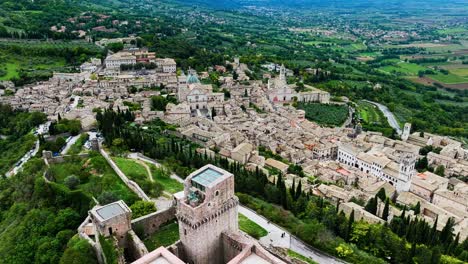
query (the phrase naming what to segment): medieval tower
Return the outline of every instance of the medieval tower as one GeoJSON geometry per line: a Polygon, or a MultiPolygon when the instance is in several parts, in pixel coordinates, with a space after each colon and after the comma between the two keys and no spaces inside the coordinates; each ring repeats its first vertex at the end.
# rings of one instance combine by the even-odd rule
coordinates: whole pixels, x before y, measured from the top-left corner
{"type": "Polygon", "coordinates": [[[224,170],[212,165],[206,165],[188,176],[185,181],[184,186],[184,196],[177,198],[177,217],[179,224],[179,230],[180,240],[184,249],[185,261],[189,263],[198,264],[206,263],[211,264],[224,263],[223,247],[221,242],[223,233],[232,232],[237,232],[238,228],[238,199],[234,193],[234,175],[224,170]]]}
{"type": "Polygon", "coordinates": [[[416,172],[415,169],[416,158],[413,154],[407,153],[402,153],[399,164],[399,175],[398,180],[396,184],[396,188],[397,192],[402,192],[409,191],[411,184],[412,179],[416,172]]]}
{"type": "Polygon", "coordinates": [[[405,123],[403,131],[401,137],[402,141],[407,141],[408,138],[410,134],[411,130],[411,123],[405,123]]]}

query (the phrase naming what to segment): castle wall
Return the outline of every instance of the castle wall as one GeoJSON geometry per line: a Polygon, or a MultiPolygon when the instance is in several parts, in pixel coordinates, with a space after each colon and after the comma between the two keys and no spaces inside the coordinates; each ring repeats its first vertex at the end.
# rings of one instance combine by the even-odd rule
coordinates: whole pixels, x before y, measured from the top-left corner
{"type": "Polygon", "coordinates": [[[132,229],[128,233],[129,238],[127,242],[127,249],[129,253],[129,254],[132,258],[132,260],[135,260],[140,258],[149,253],[146,247],[139,237],[138,237],[132,229]]]}
{"type": "MultiPolygon", "coordinates": [[[[47,158],[47,162],[50,164],[58,164],[66,162],[66,158],[69,157],[71,157],[71,155],[59,155],[61,156],[49,157],[47,158]]],[[[89,154],[87,153],[81,153],[73,156],[78,156],[80,158],[85,158],[89,157],[89,154]]]]}
{"type": "Polygon", "coordinates": [[[132,229],[135,230],[141,229],[144,231],[144,235],[147,236],[152,234],[159,230],[160,226],[171,221],[175,219],[176,207],[171,207],[167,209],[162,211],[158,211],[141,217],[131,221],[132,229]]]}
{"type": "Polygon", "coordinates": [[[224,257],[224,263],[227,263],[239,255],[246,246],[244,242],[243,244],[239,239],[235,239],[237,238],[232,236],[235,234],[228,233],[230,234],[223,233],[222,236],[222,241],[224,257]]]}

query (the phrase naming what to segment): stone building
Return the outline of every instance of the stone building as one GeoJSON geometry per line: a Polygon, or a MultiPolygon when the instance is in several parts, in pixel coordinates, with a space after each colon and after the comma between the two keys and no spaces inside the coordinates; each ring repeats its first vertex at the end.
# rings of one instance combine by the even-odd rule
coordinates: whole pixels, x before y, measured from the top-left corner
{"type": "Polygon", "coordinates": [[[234,175],[217,167],[211,165],[207,165],[191,174],[185,181],[184,196],[177,201],[177,217],[179,221],[179,234],[187,259],[194,263],[222,263],[224,258],[221,240],[221,236],[223,232],[236,232],[238,228],[237,212],[238,200],[234,193],[234,175]],[[200,243],[200,238],[203,238],[203,243],[200,243]]]}
{"type": "Polygon", "coordinates": [[[106,57],[105,61],[105,65],[107,69],[116,70],[120,70],[120,66],[123,65],[131,65],[136,64],[136,56],[131,54],[130,52],[119,52],[114,54],[113,54],[106,57]]]}
{"type": "Polygon", "coordinates": [[[177,69],[176,68],[176,63],[174,59],[170,58],[165,58],[159,59],[159,58],[155,60],[159,71],[163,72],[164,73],[175,73],[177,69]]]}
{"type": "Polygon", "coordinates": [[[378,149],[370,149],[364,146],[356,146],[352,144],[339,144],[337,160],[341,163],[353,167],[357,168],[363,172],[374,176],[381,180],[387,181],[394,186],[398,192],[409,191],[410,189],[412,179],[416,172],[415,168],[416,158],[415,154],[402,152],[397,155],[387,155],[385,152],[378,149]]]}
{"type": "Polygon", "coordinates": [[[267,95],[270,102],[275,103],[289,103],[295,100],[299,101],[312,102],[325,103],[329,103],[330,99],[330,95],[329,93],[310,86],[305,86],[306,91],[300,92],[295,92],[295,85],[288,85],[286,77],[287,77],[286,70],[283,64],[280,69],[280,73],[278,78],[273,79],[269,79],[268,84],[268,88],[267,95]]]}
{"type": "Polygon", "coordinates": [[[97,233],[105,237],[115,236],[119,240],[124,240],[126,235],[131,229],[131,210],[122,200],[102,206],[96,207],[89,211],[90,220],[94,223],[97,233]]]}
{"type": "Polygon", "coordinates": [[[447,190],[448,186],[449,179],[442,177],[428,171],[421,173],[419,173],[413,178],[412,183],[410,188],[410,192],[417,195],[422,198],[430,202],[431,202],[435,191],[440,189],[441,190],[447,190]]]}

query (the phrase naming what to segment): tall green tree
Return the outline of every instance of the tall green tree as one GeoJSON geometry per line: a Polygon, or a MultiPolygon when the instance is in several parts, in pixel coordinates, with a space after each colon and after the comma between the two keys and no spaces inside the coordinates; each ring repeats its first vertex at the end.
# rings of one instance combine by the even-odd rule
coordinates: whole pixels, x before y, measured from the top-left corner
{"type": "Polygon", "coordinates": [[[385,204],[382,215],[382,219],[386,221],[388,220],[389,210],[389,199],[388,197],[385,201],[385,204]]]}

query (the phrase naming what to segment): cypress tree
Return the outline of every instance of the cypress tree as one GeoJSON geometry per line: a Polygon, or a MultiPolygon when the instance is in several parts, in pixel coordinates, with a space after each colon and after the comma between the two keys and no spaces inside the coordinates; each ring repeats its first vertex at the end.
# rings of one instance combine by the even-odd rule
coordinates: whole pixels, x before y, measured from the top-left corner
{"type": "Polygon", "coordinates": [[[376,197],[380,198],[380,199],[382,202],[386,200],[387,196],[386,198],[386,193],[384,188],[381,188],[376,195],[376,197]]]}
{"type": "Polygon", "coordinates": [[[365,207],[365,210],[375,215],[377,211],[377,198],[373,197],[375,198],[371,198],[368,202],[365,207]]]}
{"type": "Polygon", "coordinates": [[[295,178],[293,178],[293,183],[291,189],[290,187],[290,191],[291,197],[295,200],[296,200],[296,196],[295,191],[296,188],[295,183],[295,178]]]}
{"type": "Polygon", "coordinates": [[[353,227],[352,229],[352,227],[355,220],[354,217],[354,209],[353,209],[348,220],[348,225],[346,233],[346,241],[349,242],[351,235],[353,227]]]}
{"type": "Polygon", "coordinates": [[[450,217],[447,222],[440,234],[440,242],[444,244],[445,245],[447,245],[452,241],[453,237],[453,233],[454,219],[451,217],[450,217]]]}
{"type": "Polygon", "coordinates": [[[382,217],[382,219],[386,221],[388,220],[389,210],[389,199],[388,197],[385,201],[385,206],[383,210],[382,217]]]}
{"type": "Polygon", "coordinates": [[[420,214],[420,205],[421,207],[419,200],[414,209],[414,214],[416,215],[420,214]]]}
{"type": "Polygon", "coordinates": [[[438,218],[438,216],[437,216],[432,228],[431,233],[431,244],[434,245],[436,244],[438,239],[437,234],[438,236],[437,232],[438,218]]]}
{"type": "Polygon", "coordinates": [[[300,180],[298,185],[297,186],[296,193],[295,191],[296,196],[296,200],[299,199],[299,198],[302,194],[302,183],[301,183],[302,181],[300,180]]]}

